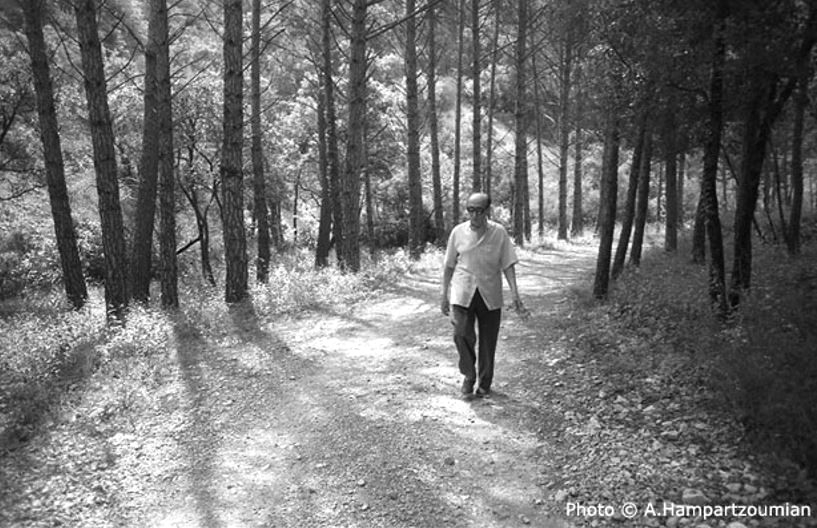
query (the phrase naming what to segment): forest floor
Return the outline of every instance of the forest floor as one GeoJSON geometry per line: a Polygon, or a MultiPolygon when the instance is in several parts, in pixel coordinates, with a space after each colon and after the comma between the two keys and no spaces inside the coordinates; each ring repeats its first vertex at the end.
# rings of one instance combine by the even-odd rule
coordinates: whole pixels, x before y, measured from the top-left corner
{"type": "MultiPolygon", "coordinates": [[[[576,353],[564,321],[571,318],[569,298],[593,276],[595,248],[571,245],[567,249],[527,251],[517,270],[523,300],[533,316],[523,321],[508,309],[503,314],[493,395],[483,398],[463,399],[449,320],[438,309],[438,269],[422,269],[352,305],[314,310],[272,321],[247,305],[233,309],[228,320],[216,334],[177,320],[160,367],[151,373],[151,387],[122,412],[85,416],[78,412],[94,382],[73,389],[74,395],[36,437],[0,457],[0,526],[265,527],[424,527],[725,526],[738,516],[703,517],[661,509],[664,501],[693,504],[762,501],[790,484],[789,477],[766,474],[740,446],[741,434],[728,419],[695,407],[694,399],[672,398],[671,382],[658,373],[649,379],[620,381],[603,376],[596,359],[576,353]],[[620,510],[630,501],[639,510],[634,520],[620,510]],[[575,511],[577,504],[603,511],[575,511]]],[[[742,520],[747,526],[817,526],[812,519],[742,520]]]]}

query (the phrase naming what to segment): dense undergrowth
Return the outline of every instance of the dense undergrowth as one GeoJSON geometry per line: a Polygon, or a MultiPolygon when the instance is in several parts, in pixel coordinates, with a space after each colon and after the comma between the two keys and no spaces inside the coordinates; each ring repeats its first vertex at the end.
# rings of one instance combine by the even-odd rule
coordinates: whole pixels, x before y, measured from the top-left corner
{"type": "Polygon", "coordinates": [[[658,388],[645,401],[672,400],[675,394],[697,393],[698,404],[741,425],[746,447],[766,456],[770,464],[797,465],[805,475],[817,478],[817,298],[817,249],[813,242],[804,245],[801,257],[789,258],[781,245],[757,244],[754,250],[752,287],[726,322],[719,320],[710,305],[707,293],[707,267],[690,262],[690,247],[685,243],[676,254],[664,253],[658,240],[655,249],[647,252],[639,268],[628,268],[613,286],[607,303],[596,303],[585,289],[575,291],[581,314],[565,324],[579,337],[578,348],[597,361],[605,376],[615,379],[622,391],[639,384],[658,388]]]}

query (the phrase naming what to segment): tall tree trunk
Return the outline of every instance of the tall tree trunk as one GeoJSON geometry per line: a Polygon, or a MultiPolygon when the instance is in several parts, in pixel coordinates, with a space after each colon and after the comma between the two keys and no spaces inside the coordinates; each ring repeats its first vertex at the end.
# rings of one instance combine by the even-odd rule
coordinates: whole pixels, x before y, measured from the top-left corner
{"type": "Polygon", "coordinates": [[[445,245],[446,231],[442,195],[439,137],[436,95],[437,56],[436,33],[436,14],[435,7],[432,3],[428,10],[429,31],[428,42],[429,51],[428,70],[428,112],[431,158],[435,232],[436,244],[445,245]]]}
{"type": "Polygon", "coordinates": [[[280,203],[277,199],[268,195],[267,199],[270,218],[270,235],[271,241],[274,247],[279,249],[283,247],[284,242],[283,235],[281,209],[280,203]]]}
{"type": "Polygon", "coordinates": [[[149,300],[152,271],[153,238],[158,181],[159,152],[158,115],[157,99],[158,95],[157,66],[157,55],[160,44],[159,27],[155,9],[158,5],[151,1],[148,25],[148,39],[145,51],[144,106],[143,114],[142,147],[139,175],[140,175],[129,264],[130,294],[135,301],[145,303],[149,300]]]}
{"type": "Polygon", "coordinates": [[[226,267],[225,302],[230,303],[240,302],[246,297],[248,288],[248,279],[246,239],[243,217],[243,93],[242,20],[243,7],[241,0],[224,0],[224,41],[223,45],[224,65],[223,141],[222,148],[221,173],[223,200],[223,225],[226,267]]]}
{"type": "MultiPolygon", "coordinates": [[[[728,7],[727,0],[717,0],[717,15],[713,25],[713,34],[714,46],[708,100],[708,114],[699,207],[700,215],[704,220],[705,234],[709,241],[711,257],[709,268],[709,297],[722,316],[727,312],[723,242],[718,207],[716,181],[717,177],[723,119],[723,80],[726,51],[725,36],[728,7]]],[[[700,255],[693,253],[694,258],[700,255]]],[[[696,224],[700,220],[696,217],[696,224]]]]}
{"type": "Polygon", "coordinates": [[[300,203],[299,198],[301,183],[301,171],[300,167],[296,174],[296,178],[294,183],[293,202],[292,220],[293,238],[293,244],[296,248],[298,245],[298,234],[299,206],[300,203]]]}
{"type": "MultiPolygon", "coordinates": [[[[325,91],[321,88],[317,95],[317,124],[319,167],[319,176],[321,192],[318,233],[315,256],[315,268],[323,268],[327,266],[330,248],[332,209],[332,197],[328,174],[325,91]]],[[[319,76],[322,87],[324,82],[323,78],[324,74],[321,68],[319,68],[319,76]]]]}
{"type": "Polygon", "coordinates": [[[574,167],[573,200],[572,218],[571,225],[571,237],[578,237],[582,236],[584,231],[583,200],[582,185],[583,176],[582,172],[583,156],[583,123],[584,101],[584,92],[581,86],[581,67],[577,67],[575,82],[578,88],[576,99],[575,122],[574,167]]]}
{"type": "Polygon", "coordinates": [[[480,19],[479,14],[480,0],[472,0],[471,17],[472,49],[472,87],[473,95],[472,108],[473,112],[472,131],[473,166],[472,181],[472,188],[473,192],[481,191],[481,182],[482,178],[481,163],[482,150],[481,147],[481,98],[480,81],[481,65],[480,56],[481,52],[480,45],[480,19]]]}
{"type": "Polygon", "coordinates": [[[784,179],[781,175],[780,163],[779,162],[776,150],[773,155],[774,161],[774,181],[775,201],[777,202],[782,237],[788,248],[790,244],[788,239],[789,229],[786,222],[784,210],[784,200],[782,194],[782,185],[781,180],[784,179]]]}
{"type": "Polygon", "coordinates": [[[572,54],[572,36],[569,29],[561,51],[560,71],[559,140],[559,182],[558,205],[558,229],[557,240],[567,240],[567,184],[569,137],[570,130],[569,119],[570,106],[569,101],[571,86],[572,54]]]}
{"type": "Polygon", "coordinates": [[[801,251],[800,233],[804,186],[803,181],[803,136],[805,111],[808,104],[808,87],[810,76],[810,69],[808,65],[802,65],[794,100],[794,119],[792,143],[791,166],[792,199],[789,220],[789,232],[787,237],[788,245],[788,251],[790,255],[799,255],[801,251]]]}
{"type": "Polygon", "coordinates": [[[691,259],[693,263],[702,264],[706,263],[706,213],[704,200],[704,196],[700,194],[695,211],[692,241],[691,259]]]}
{"type": "Polygon", "coordinates": [[[128,304],[125,249],[122,214],[120,202],[112,124],[109,110],[101,46],[98,33],[95,0],[80,0],[75,5],[75,13],[77,22],[94,156],[94,163],[98,196],[98,206],[101,222],[103,249],[105,256],[105,287],[106,313],[109,321],[123,318],[128,304]]]}
{"type": "Polygon", "coordinates": [[[334,62],[332,56],[332,38],[331,23],[332,17],[331,0],[322,0],[321,21],[323,88],[323,93],[326,109],[326,128],[328,181],[332,199],[331,209],[333,218],[332,227],[332,232],[338,264],[342,269],[345,265],[345,258],[343,252],[343,224],[342,187],[340,168],[334,88],[334,62]]]}
{"type": "Polygon", "coordinates": [[[22,3],[26,35],[29,47],[39,120],[46,172],[46,179],[57,247],[59,252],[64,286],[68,300],[75,309],[81,308],[86,302],[87,295],[72,217],[65,176],[64,165],[52,84],[48,62],[48,56],[42,27],[44,0],[29,0],[22,3]]]}
{"type": "Polygon", "coordinates": [[[769,119],[777,92],[776,87],[777,79],[766,78],[757,79],[753,93],[748,104],[743,133],[743,154],[739,171],[736,193],[736,202],[734,232],[734,259],[729,291],[730,305],[735,306],[739,303],[742,290],[748,289],[750,285],[752,258],[752,227],[767,144],[771,127],[769,119]]]}
{"type": "Polygon", "coordinates": [[[541,106],[540,89],[538,79],[539,78],[536,60],[536,53],[533,53],[531,59],[531,65],[534,89],[534,95],[536,134],[537,172],[537,180],[538,194],[537,198],[538,220],[538,233],[540,237],[544,237],[544,189],[543,140],[541,106]]]}
{"type": "Polygon", "coordinates": [[[721,179],[720,177],[722,196],[722,202],[724,212],[728,211],[728,188],[729,176],[725,166],[721,164],[721,179]]]}
{"type": "Polygon", "coordinates": [[[685,207],[685,200],[684,196],[685,188],[688,142],[689,143],[688,135],[685,130],[681,136],[679,148],[678,159],[677,195],[677,220],[679,228],[683,229],[686,221],[684,209],[685,207]]]}
{"type": "Polygon", "coordinates": [[[666,207],[665,230],[665,250],[669,252],[675,252],[677,249],[677,207],[678,203],[677,192],[677,135],[675,124],[674,116],[671,115],[669,125],[666,132],[667,135],[664,155],[666,166],[665,176],[666,182],[666,207]]]}
{"type": "Polygon", "coordinates": [[[622,218],[622,226],[620,230],[618,244],[613,261],[611,276],[614,281],[619,277],[623,270],[635,216],[636,197],[640,175],[643,168],[642,160],[646,143],[647,125],[647,117],[645,111],[640,119],[637,137],[631,164],[624,210],[622,218]]]}
{"type": "Polygon", "coordinates": [[[152,0],[150,9],[155,10],[158,41],[156,63],[158,133],[159,143],[158,155],[160,224],[159,234],[161,299],[162,305],[167,308],[175,308],[179,306],[178,293],[178,278],[176,250],[175,185],[173,150],[172,96],[171,89],[168,17],[167,0],[152,0]]]}
{"type": "Polygon", "coordinates": [[[355,272],[360,270],[359,221],[360,179],[364,165],[363,146],[364,139],[366,96],[366,32],[367,0],[354,0],[352,18],[349,72],[349,109],[347,151],[342,194],[343,200],[343,235],[345,266],[348,270],[355,272]]]}
{"type": "MultiPolygon", "coordinates": [[[[742,292],[750,287],[752,258],[751,232],[765,152],[773,126],[797,84],[797,77],[788,79],[778,91],[778,79],[776,75],[758,71],[752,78],[755,85],[751,99],[745,126],[744,155],[739,173],[736,210],[735,214],[734,257],[729,296],[731,305],[735,306],[739,303],[742,292]]],[[[796,60],[798,65],[805,65],[810,58],[812,49],[817,39],[817,7],[809,3],[809,16],[804,28],[802,39],[796,60]]]]}
{"type": "MultiPolygon", "coordinates": [[[[374,226],[375,222],[375,217],[374,194],[372,187],[371,174],[367,167],[364,171],[364,185],[366,217],[366,225],[367,235],[370,242],[369,245],[370,255],[374,261],[377,255],[377,243],[374,226]]],[[[364,142],[365,159],[368,159],[368,153],[366,149],[366,143],[364,142]]]]}
{"type": "MultiPolygon", "coordinates": [[[[191,185],[188,190],[183,184],[179,186],[193,209],[197,227],[200,252],[200,258],[202,277],[214,286],[216,285],[210,261],[209,252],[209,225],[207,216],[211,205],[216,195],[215,189],[211,194],[210,202],[203,209],[200,204],[198,194],[195,185],[191,185]]],[[[193,156],[191,152],[188,162],[188,171],[192,171],[192,160],[193,156]]]]}
{"type": "Polygon", "coordinates": [[[266,199],[266,189],[262,143],[261,112],[260,59],[260,34],[261,0],[253,0],[252,5],[251,64],[251,131],[252,135],[251,154],[253,173],[253,186],[254,210],[257,226],[257,247],[256,280],[261,283],[267,283],[270,258],[270,243],[269,216],[266,199]]]}
{"type": "Polygon", "coordinates": [[[640,266],[649,202],[650,174],[651,170],[652,148],[652,132],[648,129],[644,138],[645,144],[642,159],[641,167],[639,171],[639,180],[636,201],[633,238],[630,253],[630,264],[637,267],[640,266]]]}
{"type": "Polygon", "coordinates": [[[593,294],[596,299],[605,299],[609,290],[610,268],[616,214],[618,181],[619,134],[619,119],[616,113],[615,105],[608,103],[612,106],[608,111],[608,120],[605,131],[600,203],[599,226],[600,240],[593,289],[593,294]]]}
{"type": "MultiPolygon", "coordinates": [[[[527,241],[531,241],[532,233],[531,211],[530,204],[530,184],[527,169],[527,155],[526,158],[526,170],[522,181],[523,189],[523,199],[524,229],[525,237],[527,241]]],[[[527,140],[526,142],[526,153],[527,151],[527,140]]],[[[526,124],[526,129],[530,125],[526,124]]]]}
{"type": "Polygon", "coordinates": [[[515,66],[517,77],[516,83],[515,114],[516,137],[515,148],[515,172],[514,177],[515,185],[514,208],[514,237],[516,244],[523,247],[525,230],[524,217],[524,182],[527,178],[527,114],[525,88],[526,79],[525,64],[526,52],[527,0],[519,0],[517,14],[517,33],[515,66]]]}
{"type": "Polygon", "coordinates": [[[409,192],[409,251],[412,259],[419,259],[423,251],[424,241],[424,220],[422,200],[422,181],[420,169],[419,120],[418,88],[417,83],[416,29],[415,0],[406,0],[406,33],[405,56],[406,88],[407,120],[407,173],[409,192]]]}
{"type": "Polygon", "coordinates": [[[455,117],[454,144],[454,161],[452,189],[452,207],[453,217],[452,221],[454,225],[458,224],[461,218],[460,207],[461,154],[462,108],[464,52],[465,0],[459,0],[458,19],[458,38],[456,90],[455,117]]]}
{"type": "Polygon", "coordinates": [[[659,164],[656,176],[656,185],[657,189],[656,194],[656,207],[655,220],[659,223],[663,215],[663,205],[662,201],[664,190],[664,164],[659,164]]]}
{"type": "Polygon", "coordinates": [[[487,194],[491,195],[493,174],[492,168],[493,160],[493,129],[496,99],[496,73],[499,51],[498,41],[501,22],[501,10],[499,0],[491,0],[495,18],[493,32],[491,48],[491,62],[489,87],[488,116],[486,146],[486,159],[484,189],[487,194]]]}

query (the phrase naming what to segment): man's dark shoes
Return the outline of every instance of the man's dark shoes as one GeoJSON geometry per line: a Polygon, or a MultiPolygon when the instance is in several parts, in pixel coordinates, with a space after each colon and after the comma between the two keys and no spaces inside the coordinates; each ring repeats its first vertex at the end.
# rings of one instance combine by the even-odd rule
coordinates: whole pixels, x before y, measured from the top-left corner
{"type": "Polygon", "coordinates": [[[476,396],[479,397],[486,397],[490,395],[491,394],[491,390],[490,388],[486,388],[478,387],[476,391],[476,396]]]}
{"type": "Polygon", "coordinates": [[[475,380],[470,380],[466,378],[462,382],[461,393],[464,395],[469,395],[473,393],[475,382],[475,380]]]}

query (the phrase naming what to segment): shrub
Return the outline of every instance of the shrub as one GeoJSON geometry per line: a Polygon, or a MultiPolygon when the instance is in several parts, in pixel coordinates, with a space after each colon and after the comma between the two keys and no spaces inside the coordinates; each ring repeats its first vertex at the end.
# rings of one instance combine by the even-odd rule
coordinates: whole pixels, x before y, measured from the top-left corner
{"type": "Polygon", "coordinates": [[[53,238],[44,236],[42,230],[33,228],[29,230],[15,230],[0,238],[0,299],[6,299],[20,294],[27,288],[41,288],[51,286],[61,280],[61,269],[58,255],[53,238]]]}

